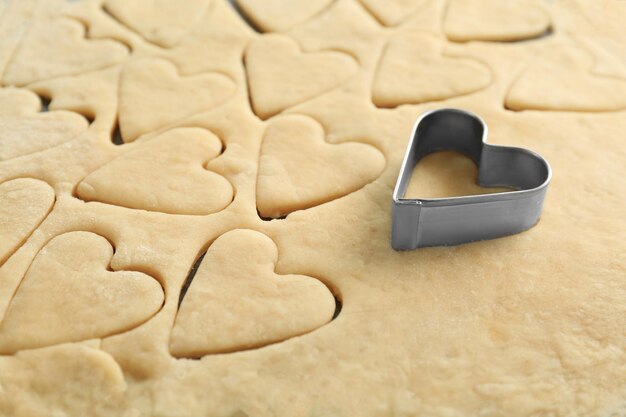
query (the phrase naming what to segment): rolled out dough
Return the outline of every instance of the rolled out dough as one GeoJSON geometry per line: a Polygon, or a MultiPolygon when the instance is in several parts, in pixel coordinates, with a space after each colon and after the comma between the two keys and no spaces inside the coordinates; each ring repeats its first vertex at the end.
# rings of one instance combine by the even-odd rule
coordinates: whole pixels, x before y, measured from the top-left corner
{"type": "MultiPolygon", "coordinates": [[[[60,0],[10,0],[1,4],[0,36],[0,417],[333,417],[502,416],[513,417],[626,416],[626,141],[626,31],[626,2],[617,0],[573,0],[565,2],[404,0],[238,1],[255,31],[227,0],[164,1],[60,0]],[[484,242],[398,253],[390,249],[391,195],[413,123],[421,112],[442,107],[462,107],[481,115],[489,126],[489,143],[524,147],[540,153],[551,163],[554,173],[540,223],[525,233],[484,242]]],[[[407,195],[429,197],[502,191],[477,187],[473,163],[459,154],[445,153],[428,156],[415,170],[407,195]]]]}

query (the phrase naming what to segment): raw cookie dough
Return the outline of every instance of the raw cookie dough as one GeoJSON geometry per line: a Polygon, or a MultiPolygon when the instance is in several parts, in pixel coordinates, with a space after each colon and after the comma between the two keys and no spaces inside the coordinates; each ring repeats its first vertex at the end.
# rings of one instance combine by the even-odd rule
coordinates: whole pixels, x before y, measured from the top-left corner
{"type": "Polygon", "coordinates": [[[104,5],[108,11],[120,21],[143,36],[147,40],[164,47],[171,47],[177,44],[202,18],[212,0],[186,0],[182,2],[175,0],[136,0],[132,1],[122,0],[105,0],[104,5]]]}
{"type": "Polygon", "coordinates": [[[41,109],[41,103],[37,95],[27,90],[23,90],[15,88],[5,88],[0,90],[0,116],[23,116],[40,111],[41,109]]]}
{"type": "Polygon", "coordinates": [[[0,184],[0,262],[4,262],[21,245],[43,220],[49,212],[54,202],[54,191],[46,182],[30,179],[16,179],[0,184]]]}
{"type": "Polygon", "coordinates": [[[8,160],[41,151],[71,140],[86,130],[88,124],[86,119],[79,114],[63,111],[38,112],[30,102],[27,108],[21,101],[24,97],[16,95],[6,100],[8,101],[2,106],[11,107],[11,110],[0,114],[0,161],[8,160]],[[16,117],[15,112],[24,113],[16,117]]]}
{"type": "Polygon", "coordinates": [[[259,347],[306,333],[327,323],[332,319],[335,309],[335,300],[329,289],[322,283],[314,278],[300,275],[277,275],[274,271],[274,265],[277,259],[277,248],[269,238],[258,232],[247,230],[235,230],[221,236],[211,245],[181,303],[171,337],[170,348],[173,355],[179,357],[200,357],[210,353],[228,352],[259,347]]]}
{"type": "Polygon", "coordinates": [[[473,59],[446,56],[441,52],[442,44],[436,37],[431,34],[416,32],[403,32],[390,40],[384,51],[373,85],[372,101],[379,107],[395,107],[402,104],[416,104],[425,102],[442,100],[456,96],[468,94],[487,87],[492,79],[488,68],[481,63],[473,59]]]}
{"type": "Polygon", "coordinates": [[[119,206],[175,214],[205,215],[220,211],[232,201],[233,189],[229,182],[219,175],[204,168],[206,164],[221,153],[222,143],[216,136],[206,129],[196,128],[177,128],[165,132],[154,138],[148,138],[138,143],[133,151],[125,153],[92,173],[78,184],[76,196],[86,201],[98,201],[119,206]]]}
{"type": "Polygon", "coordinates": [[[121,132],[125,142],[131,142],[141,135],[165,126],[184,118],[209,109],[227,100],[235,92],[235,85],[226,75],[215,73],[209,73],[186,77],[178,76],[176,67],[172,63],[162,60],[146,59],[131,62],[125,66],[120,77],[120,110],[119,121],[121,132]]]}
{"type": "Polygon", "coordinates": [[[55,237],[42,249],[34,260],[11,302],[0,326],[0,352],[7,354],[20,350],[103,337],[135,327],[155,314],[163,303],[163,292],[158,282],[151,277],[139,272],[129,271],[111,271],[108,263],[113,254],[113,249],[107,240],[93,233],[81,232],[72,232],[55,237]]]}
{"type": "Polygon", "coordinates": [[[287,108],[323,93],[343,83],[357,71],[357,65],[351,57],[337,52],[327,52],[311,54],[302,53],[294,41],[286,37],[278,35],[266,35],[252,42],[246,51],[245,60],[250,92],[250,99],[254,109],[258,116],[265,119],[278,113],[287,108]]]}
{"type": "Polygon", "coordinates": [[[405,196],[407,198],[440,198],[510,191],[510,189],[499,187],[482,187],[476,184],[478,170],[472,160],[457,152],[449,151],[443,151],[430,154],[422,159],[413,172],[405,196]]]}
{"type": "Polygon", "coordinates": [[[421,7],[426,6],[426,0],[360,0],[363,5],[375,16],[379,19],[381,23],[387,26],[393,26],[400,23],[421,7]]]}
{"type": "Polygon", "coordinates": [[[51,98],[48,106],[48,110],[56,110],[60,109],[67,110],[80,114],[87,118],[90,122],[95,123],[92,127],[101,125],[106,128],[114,123],[117,118],[118,89],[115,85],[119,77],[119,67],[113,67],[78,75],[55,78],[38,82],[30,85],[31,89],[41,96],[51,98]]]}
{"type": "Polygon", "coordinates": [[[506,96],[505,103],[506,107],[513,110],[523,110],[527,109],[542,110],[584,111],[592,112],[603,111],[613,111],[626,109],[626,78],[597,74],[593,72],[593,59],[584,49],[570,45],[555,45],[550,50],[538,56],[519,76],[512,85],[506,96]],[[555,68],[564,68],[560,71],[555,71],[555,68]]]}
{"type": "Polygon", "coordinates": [[[74,75],[106,67],[120,63],[129,55],[126,47],[119,43],[109,40],[88,40],[84,38],[84,28],[79,21],[59,17],[54,19],[40,18],[31,23],[8,63],[3,76],[3,84],[23,86],[33,82],[66,75],[74,75]]]}
{"type": "MultiPolygon", "coordinates": [[[[624,255],[626,175],[626,113],[623,106],[626,2],[613,0],[541,2],[541,15],[533,2],[469,1],[461,39],[449,40],[456,2],[341,0],[330,2],[289,1],[288,12],[271,12],[278,1],[257,2],[244,13],[274,34],[257,33],[226,0],[163,2],[177,7],[154,8],[159,1],[49,0],[11,0],[0,5],[0,402],[0,417],[62,416],[67,417],[311,417],[620,416],[626,411],[626,259],[624,255]],[[390,248],[391,196],[412,126],[421,112],[442,107],[463,107],[480,115],[489,126],[489,143],[524,147],[542,154],[555,170],[541,218],[536,227],[515,236],[458,246],[395,252],[390,248]],[[388,20],[374,5],[388,5],[388,20]],[[47,113],[38,96],[50,100],[47,113]]],[[[428,155],[414,170],[409,195],[446,196],[501,191],[477,187],[472,161],[456,153],[428,155]]]]}
{"type": "Polygon", "coordinates": [[[533,0],[450,0],[446,12],[443,25],[443,31],[449,40],[462,42],[475,40],[482,41],[516,41],[538,37],[545,34],[550,28],[551,22],[549,14],[543,9],[541,1],[533,0]]]}
{"type": "Polygon", "coordinates": [[[278,32],[288,30],[296,25],[305,21],[320,13],[333,2],[330,0],[313,0],[303,1],[281,0],[265,0],[261,2],[254,0],[236,0],[236,4],[240,7],[243,13],[258,27],[262,30],[268,32],[278,32]]]}
{"type": "Polygon", "coordinates": [[[262,217],[281,217],[293,211],[304,209],[336,199],[361,188],[378,177],[384,168],[385,163],[384,156],[377,150],[371,146],[359,143],[346,143],[334,145],[325,143],[323,128],[313,119],[296,115],[288,115],[271,121],[264,135],[260,158],[256,192],[257,207],[262,217]],[[342,167],[342,172],[335,168],[342,167]]]}

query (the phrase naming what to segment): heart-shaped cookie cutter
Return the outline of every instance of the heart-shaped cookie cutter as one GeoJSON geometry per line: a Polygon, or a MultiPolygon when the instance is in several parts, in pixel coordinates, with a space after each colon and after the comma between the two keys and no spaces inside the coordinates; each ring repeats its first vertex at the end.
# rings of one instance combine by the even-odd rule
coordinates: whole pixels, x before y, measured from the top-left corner
{"type": "Polygon", "coordinates": [[[409,250],[419,247],[452,245],[500,237],[518,233],[528,229],[536,224],[540,216],[547,188],[551,178],[551,168],[547,161],[539,155],[527,149],[486,144],[487,126],[479,116],[465,110],[446,108],[424,113],[415,124],[393,194],[392,213],[393,219],[391,244],[395,250],[409,250]],[[508,187],[515,190],[501,193],[429,199],[410,199],[404,198],[415,165],[425,156],[431,153],[446,150],[458,151],[470,157],[478,167],[478,185],[492,187],[508,187]]]}

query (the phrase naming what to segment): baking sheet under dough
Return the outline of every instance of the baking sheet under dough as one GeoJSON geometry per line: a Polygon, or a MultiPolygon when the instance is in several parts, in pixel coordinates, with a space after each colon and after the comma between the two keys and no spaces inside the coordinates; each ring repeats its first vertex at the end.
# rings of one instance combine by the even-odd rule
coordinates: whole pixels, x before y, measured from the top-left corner
{"type": "MultiPolygon", "coordinates": [[[[249,9],[269,29],[281,28],[282,34],[263,35],[251,29],[227,1],[211,0],[183,29],[159,38],[148,34],[153,21],[125,25],[102,8],[103,0],[17,0],[0,7],[0,59],[0,155],[0,192],[19,191],[0,205],[12,219],[1,223],[0,237],[20,231],[24,244],[10,244],[0,270],[0,417],[49,416],[292,416],[618,416],[626,412],[626,221],[626,148],[622,139],[626,117],[620,94],[624,81],[626,3],[614,0],[540,3],[550,22],[534,9],[504,27],[495,8],[467,16],[484,20],[490,36],[476,32],[475,21],[460,29],[469,42],[452,42],[445,30],[448,2],[395,2],[394,15],[382,16],[373,0],[320,2],[316,12],[295,5],[279,17],[249,9]],[[482,115],[489,127],[489,143],[526,147],[547,157],[555,172],[538,226],[515,236],[454,247],[395,252],[390,248],[391,194],[414,120],[422,111],[445,106],[463,107],[482,115]],[[265,221],[259,216],[259,172],[271,154],[276,184],[306,184],[311,195],[284,219],[265,221]],[[168,186],[179,192],[189,169],[233,188],[216,186],[211,214],[197,212],[199,193],[179,193],[176,205],[167,205],[168,186]],[[407,84],[406,76],[416,64],[407,38],[423,44],[438,75],[461,73],[457,78],[407,84]],[[292,299],[266,305],[245,283],[250,282],[275,295],[282,276],[312,285],[299,304],[292,299]],[[283,121],[305,120],[318,134],[286,139],[284,143],[311,138],[307,146],[265,151],[268,132],[278,138],[295,130],[283,121]],[[348,175],[343,164],[316,164],[316,157],[344,145],[359,153],[353,161],[370,160],[348,175]],[[93,201],[79,191],[81,182],[105,183],[108,174],[115,186],[93,201]],[[211,335],[216,304],[225,318],[219,340],[211,335]],[[278,169],[291,152],[306,170],[278,169]],[[377,106],[376,79],[384,76],[385,103],[377,106]],[[489,78],[455,65],[456,59],[486,71],[489,78]],[[341,312],[331,321],[332,295],[341,301],[341,312]],[[200,265],[195,284],[185,285],[193,265],[200,265]],[[314,182],[323,178],[343,178],[331,186],[314,182]],[[202,299],[207,290],[218,300],[205,306],[202,299]],[[250,314],[246,304],[277,318],[250,314]],[[51,100],[46,111],[35,93],[51,100]],[[536,37],[548,23],[554,33],[536,37]],[[185,147],[203,137],[205,146],[185,147]]],[[[475,171],[465,158],[450,154],[429,156],[415,171],[409,195],[432,196],[485,192],[470,181],[475,171]]],[[[165,18],[176,23],[190,11],[165,18]]]]}

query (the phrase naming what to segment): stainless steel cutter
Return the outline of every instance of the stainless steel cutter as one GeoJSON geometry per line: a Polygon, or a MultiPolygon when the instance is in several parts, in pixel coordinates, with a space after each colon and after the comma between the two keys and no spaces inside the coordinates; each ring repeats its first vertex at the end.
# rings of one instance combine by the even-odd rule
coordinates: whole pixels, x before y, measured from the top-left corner
{"type": "Polygon", "coordinates": [[[428,112],[422,115],[415,124],[393,194],[392,213],[393,219],[391,244],[395,250],[406,250],[429,246],[452,245],[505,236],[521,232],[534,226],[538,221],[551,175],[551,168],[546,160],[534,152],[521,148],[490,145],[486,143],[487,127],[483,120],[475,114],[463,110],[447,108],[428,112]],[[478,167],[478,185],[490,187],[502,186],[513,188],[514,191],[490,194],[430,199],[410,199],[404,198],[414,167],[423,157],[431,153],[445,150],[458,151],[470,157],[478,167]]]}

